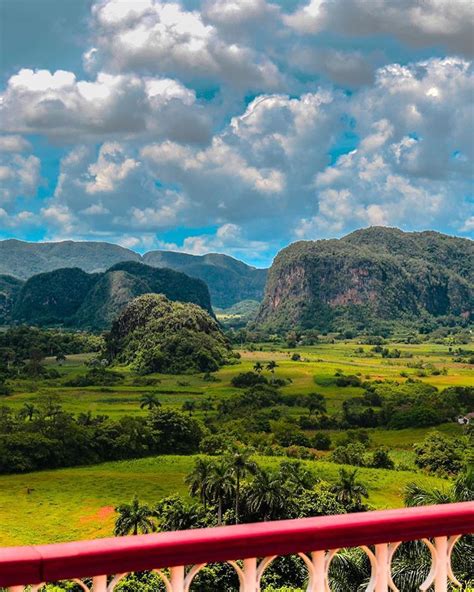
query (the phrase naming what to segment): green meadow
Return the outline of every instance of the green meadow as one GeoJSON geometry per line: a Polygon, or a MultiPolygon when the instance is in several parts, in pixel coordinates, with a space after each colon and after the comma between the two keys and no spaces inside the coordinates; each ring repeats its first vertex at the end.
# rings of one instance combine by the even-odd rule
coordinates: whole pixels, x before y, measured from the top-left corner
{"type": "MultiPolygon", "coordinates": [[[[162,456],[136,460],[115,462],[85,467],[38,472],[20,475],[0,476],[0,545],[15,545],[48,543],[72,540],[112,536],[115,516],[114,508],[119,504],[130,500],[136,493],[141,501],[153,504],[161,498],[174,493],[186,494],[184,479],[194,463],[194,456],[162,456]]],[[[448,484],[445,480],[408,471],[394,471],[378,469],[360,468],[359,478],[367,485],[369,492],[369,502],[375,509],[403,506],[402,494],[405,485],[414,480],[426,486],[444,486],[448,484]]],[[[303,461],[322,481],[335,482],[341,465],[320,461],[303,461]]],[[[283,460],[275,457],[255,457],[262,466],[274,467],[283,460]]]]}
{"type": "MultiPolygon", "coordinates": [[[[387,379],[402,382],[411,376],[441,389],[454,385],[474,386],[474,374],[470,365],[454,362],[446,346],[434,344],[411,345],[391,343],[388,347],[401,349],[401,358],[385,360],[378,355],[371,357],[369,346],[350,341],[291,349],[265,344],[257,346],[256,351],[242,350],[239,363],[222,368],[215,374],[216,380],[208,383],[202,375],[151,375],[155,382],[148,386],[127,367],[114,369],[123,374],[123,381],[116,385],[105,387],[67,387],[65,382],[87,372],[88,355],[73,355],[61,364],[52,359],[47,360],[48,365],[58,370],[60,378],[39,381],[27,380],[13,381],[13,393],[1,402],[17,411],[27,402],[37,403],[43,397],[55,397],[66,410],[75,414],[89,412],[117,418],[124,415],[144,415],[148,412],[140,408],[140,398],[147,392],[155,392],[164,408],[180,409],[185,401],[198,401],[208,397],[216,401],[234,396],[238,390],[231,385],[231,379],[239,373],[251,370],[256,362],[277,361],[275,376],[291,380],[281,391],[287,394],[301,395],[316,391],[325,395],[329,413],[337,412],[345,400],[363,391],[358,387],[336,387],[331,379],[337,371],[357,375],[366,380],[387,379]],[[296,351],[302,357],[298,362],[290,359],[296,351]],[[364,353],[356,352],[357,347],[363,347],[364,353]]],[[[136,493],[142,501],[153,503],[172,493],[186,494],[184,478],[191,468],[194,460],[193,456],[162,456],[138,460],[108,463],[91,466],[0,477],[0,545],[32,544],[107,536],[112,534],[115,505],[130,500],[136,493]]],[[[431,429],[425,428],[394,430],[376,428],[368,430],[372,447],[387,446],[397,464],[407,469],[395,471],[361,468],[358,473],[369,489],[369,503],[376,508],[403,506],[403,489],[407,483],[414,480],[428,486],[443,486],[447,481],[413,471],[412,443],[421,441],[431,429]]],[[[305,462],[322,480],[335,482],[340,465],[319,460],[305,462]]],[[[436,428],[453,437],[461,436],[462,428],[453,422],[436,428]]],[[[260,457],[261,464],[271,466],[282,460],[274,457],[260,457]]],[[[195,417],[205,420],[207,414],[217,414],[196,409],[195,417]]],[[[292,406],[289,412],[299,416],[306,411],[292,406]]],[[[328,431],[336,444],[342,432],[328,431]]]]}

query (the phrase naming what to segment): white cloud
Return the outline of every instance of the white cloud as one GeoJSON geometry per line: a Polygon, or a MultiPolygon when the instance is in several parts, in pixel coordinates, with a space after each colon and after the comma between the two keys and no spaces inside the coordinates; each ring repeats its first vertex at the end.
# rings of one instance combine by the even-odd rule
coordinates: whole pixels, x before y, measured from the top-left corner
{"type": "Polygon", "coordinates": [[[302,33],[317,33],[324,30],[341,33],[350,37],[374,37],[382,35],[392,36],[413,47],[424,47],[443,46],[451,51],[471,56],[474,55],[474,42],[472,32],[472,25],[474,18],[474,3],[470,0],[396,0],[379,0],[375,1],[359,0],[310,0],[290,15],[283,17],[286,25],[302,33]]]}
{"type": "Polygon", "coordinates": [[[119,135],[129,138],[147,137],[152,138],[166,137],[179,141],[201,142],[208,140],[209,124],[207,116],[196,102],[194,92],[177,81],[168,78],[138,77],[134,74],[118,75],[99,73],[94,81],[77,81],[73,73],[60,71],[52,73],[46,70],[35,71],[24,69],[9,79],[6,90],[0,98],[0,111],[3,129],[8,132],[27,133],[39,133],[76,142],[119,135]]]}
{"type": "Polygon", "coordinates": [[[13,201],[19,197],[30,197],[35,195],[39,186],[42,181],[40,172],[41,164],[39,158],[33,155],[25,156],[14,153],[5,153],[0,162],[0,205],[13,201]]]}
{"type": "Polygon", "coordinates": [[[22,137],[18,135],[0,135],[0,152],[23,152],[31,149],[31,144],[26,140],[22,137]]]}
{"type": "Polygon", "coordinates": [[[142,71],[177,76],[188,81],[194,81],[199,77],[216,80],[237,88],[274,89],[280,85],[282,78],[275,65],[264,53],[256,51],[250,46],[231,41],[220,35],[219,31],[209,20],[216,19],[222,24],[231,17],[245,19],[250,16],[249,9],[266,10],[267,3],[251,1],[226,3],[226,7],[222,11],[222,3],[209,3],[204,11],[210,22],[204,22],[202,14],[196,10],[185,10],[178,2],[162,2],[157,0],[130,5],[119,0],[104,0],[93,7],[93,14],[95,30],[94,48],[85,53],[85,63],[92,67],[105,65],[111,69],[121,71],[142,71]]]}

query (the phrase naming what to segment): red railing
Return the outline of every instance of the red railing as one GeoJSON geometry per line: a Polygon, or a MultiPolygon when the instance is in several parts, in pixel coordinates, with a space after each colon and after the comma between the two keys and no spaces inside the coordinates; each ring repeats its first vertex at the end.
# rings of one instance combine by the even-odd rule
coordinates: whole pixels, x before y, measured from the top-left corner
{"type": "MultiPolygon", "coordinates": [[[[135,536],[102,539],[69,543],[0,549],[0,586],[22,590],[24,585],[97,576],[123,574],[131,572],[180,566],[183,571],[182,583],[175,586],[164,576],[168,591],[186,590],[184,566],[201,566],[207,563],[251,559],[256,562],[251,584],[245,585],[245,573],[240,574],[242,590],[259,590],[258,558],[299,553],[308,557],[315,556],[321,559],[327,550],[332,550],[331,559],[337,549],[344,547],[363,547],[374,559],[373,568],[380,573],[373,576],[381,580],[381,561],[386,562],[384,581],[390,583],[390,560],[399,543],[412,540],[425,540],[430,548],[436,569],[442,576],[434,575],[433,582],[450,576],[450,556],[452,548],[460,535],[474,533],[474,502],[462,503],[282,521],[135,536]],[[367,548],[375,544],[376,554],[367,548]]],[[[330,560],[324,563],[325,575],[314,573],[308,590],[328,590],[313,583],[326,578],[330,560]]],[[[105,587],[99,586],[99,579],[95,578],[94,590],[113,590],[105,579],[105,587]]],[[[388,590],[381,585],[372,590],[388,590]]],[[[436,587],[441,591],[448,588],[436,587]]]]}

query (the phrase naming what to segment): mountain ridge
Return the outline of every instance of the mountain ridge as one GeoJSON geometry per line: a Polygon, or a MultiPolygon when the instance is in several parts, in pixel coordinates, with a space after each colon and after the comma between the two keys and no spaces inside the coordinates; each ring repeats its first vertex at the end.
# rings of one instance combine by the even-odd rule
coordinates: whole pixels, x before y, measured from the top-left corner
{"type": "Polygon", "coordinates": [[[228,255],[216,253],[210,253],[203,255],[195,255],[173,251],[153,250],[142,255],[131,250],[112,243],[95,241],[70,241],[35,243],[11,239],[0,241],[0,274],[10,275],[19,279],[26,280],[35,275],[63,268],[79,268],[88,273],[102,272],[119,263],[126,261],[140,262],[153,267],[162,268],[169,268],[208,283],[213,304],[222,308],[229,307],[238,302],[251,299],[262,300],[267,270],[254,267],[228,255]]]}
{"type": "Polygon", "coordinates": [[[346,327],[366,328],[375,320],[394,320],[451,315],[460,319],[472,317],[473,306],[474,241],[433,232],[411,233],[383,227],[372,227],[357,231],[339,239],[296,242],[281,250],[276,257],[269,271],[265,295],[255,323],[273,329],[296,327],[304,329],[336,330],[346,327]]]}

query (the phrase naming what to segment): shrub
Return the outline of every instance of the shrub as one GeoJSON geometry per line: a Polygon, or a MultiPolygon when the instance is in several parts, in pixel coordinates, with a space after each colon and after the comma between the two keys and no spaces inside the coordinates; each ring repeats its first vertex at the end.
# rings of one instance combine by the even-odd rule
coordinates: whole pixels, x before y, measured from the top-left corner
{"type": "Polygon", "coordinates": [[[268,380],[263,376],[255,372],[249,371],[250,372],[240,373],[232,378],[231,383],[234,387],[239,388],[248,388],[260,384],[267,384],[268,380]]]}
{"type": "Polygon", "coordinates": [[[317,432],[319,433],[315,433],[311,441],[312,446],[318,450],[322,450],[325,451],[330,449],[331,445],[331,440],[330,436],[321,432],[317,432]]]}

